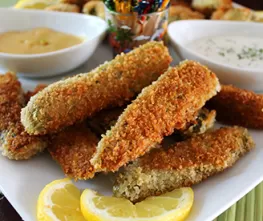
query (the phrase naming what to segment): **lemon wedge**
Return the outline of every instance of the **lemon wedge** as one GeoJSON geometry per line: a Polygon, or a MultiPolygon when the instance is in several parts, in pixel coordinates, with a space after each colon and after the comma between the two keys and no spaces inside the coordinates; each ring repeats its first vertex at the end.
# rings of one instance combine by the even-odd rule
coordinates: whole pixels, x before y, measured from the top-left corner
{"type": "Polygon", "coordinates": [[[52,182],[45,187],[41,192],[38,199],[37,210],[37,217],[38,221],[85,221],[80,209],[80,197],[81,195],[80,190],[75,187],[71,180],[67,178],[58,180],[52,182]]]}
{"type": "Polygon", "coordinates": [[[14,7],[16,8],[23,9],[43,9],[49,6],[57,4],[61,1],[59,0],[22,0],[18,1],[14,7]]]}
{"type": "Polygon", "coordinates": [[[147,197],[144,201],[134,204],[126,199],[113,197],[103,196],[99,195],[94,191],[87,189],[82,193],[81,198],[81,210],[86,220],[91,221],[159,221],[181,221],[185,220],[189,213],[193,204],[194,196],[193,192],[191,188],[181,188],[156,197],[147,197]]]}

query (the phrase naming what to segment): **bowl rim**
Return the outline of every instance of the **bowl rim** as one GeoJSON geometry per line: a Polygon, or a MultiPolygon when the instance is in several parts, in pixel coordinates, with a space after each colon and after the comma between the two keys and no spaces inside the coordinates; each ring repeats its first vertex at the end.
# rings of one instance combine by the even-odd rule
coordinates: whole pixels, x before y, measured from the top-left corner
{"type": "MultiPolygon", "coordinates": [[[[232,26],[239,25],[248,26],[254,26],[262,29],[263,25],[256,22],[252,22],[232,21],[221,21],[217,20],[213,21],[207,20],[183,20],[181,21],[175,21],[169,24],[168,26],[168,30],[167,32],[169,37],[172,42],[173,43],[180,47],[188,53],[189,53],[204,60],[208,63],[211,63],[212,65],[235,71],[243,72],[251,72],[259,74],[263,72],[261,68],[243,68],[217,62],[211,59],[212,60],[209,59],[205,56],[194,51],[190,49],[185,45],[175,40],[177,39],[171,36],[175,36],[172,33],[174,28],[177,24],[184,23],[201,23],[208,24],[215,23],[219,24],[232,26]]],[[[226,35],[225,32],[224,35],[226,35]]]]}
{"type": "Polygon", "coordinates": [[[2,57],[15,59],[16,58],[22,59],[35,58],[49,57],[50,56],[60,55],[64,53],[70,52],[70,51],[79,49],[85,45],[98,38],[105,33],[108,27],[106,21],[96,16],[83,14],[79,13],[63,12],[59,12],[47,11],[31,9],[25,9],[5,8],[0,8],[0,13],[3,11],[16,11],[16,13],[27,14],[38,14],[36,15],[43,14],[52,14],[54,15],[63,17],[70,16],[80,17],[80,18],[96,20],[100,22],[101,24],[97,25],[100,27],[99,34],[91,38],[85,39],[79,44],[66,48],[50,52],[35,54],[16,54],[0,52],[0,58],[2,57]]]}

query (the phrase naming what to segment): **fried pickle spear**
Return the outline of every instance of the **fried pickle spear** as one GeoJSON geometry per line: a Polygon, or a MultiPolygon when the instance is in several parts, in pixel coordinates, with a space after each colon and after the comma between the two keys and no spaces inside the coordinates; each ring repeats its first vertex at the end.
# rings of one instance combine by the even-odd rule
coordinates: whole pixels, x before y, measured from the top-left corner
{"type": "Polygon", "coordinates": [[[180,130],[177,132],[175,132],[175,134],[179,134],[183,140],[188,138],[194,135],[200,134],[204,133],[210,129],[213,128],[215,121],[216,115],[216,111],[214,110],[209,111],[208,109],[204,108],[202,108],[199,112],[197,117],[189,126],[186,130],[180,130]]]}
{"type": "Polygon", "coordinates": [[[149,196],[159,195],[177,188],[191,186],[202,181],[210,176],[220,172],[230,167],[243,155],[255,147],[252,137],[248,133],[247,129],[239,127],[229,128],[222,128],[212,132],[208,132],[201,135],[195,136],[185,141],[177,143],[166,150],[162,148],[153,150],[126,167],[123,173],[118,174],[113,190],[115,196],[120,197],[124,197],[134,202],[141,200],[149,196]]]}
{"type": "Polygon", "coordinates": [[[231,85],[222,85],[222,90],[212,99],[208,103],[208,107],[217,111],[217,119],[225,123],[243,126],[245,127],[259,129],[263,129],[263,95],[257,94],[251,91],[240,89],[235,87],[231,85]]]}
{"type": "MultiPolygon", "coordinates": [[[[53,159],[57,161],[60,165],[66,175],[76,180],[83,180],[89,179],[93,177],[95,173],[94,167],[90,164],[90,160],[93,154],[95,153],[98,140],[94,134],[90,131],[84,123],[80,125],[72,126],[64,130],[53,136],[48,149],[53,159]]],[[[107,129],[109,129],[114,126],[120,114],[121,114],[125,107],[121,107],[101,111],[90,119],[87,122],[91,129],[99,136],[105,133],[107,129]]],[[[180,135],[180,140],[181,139],[197,134],[202,133],[209,129],[213,126],[215,118],[215,111],[209,111],[206,109],[202,109],[199,114],[197,119],[180,135]]]]}
{"type": "Polygon", "coordinates": [[[20,121],[20,112],[22,108],[24,105],[24,98],[23,93],[20,82],[19,82],[16,77],[14,73],[9,72],[4,75],[0,75],[0,129],[1,131],[7,129],[11,123],[20,121]]]}
{"type": "MultiPolygon", "coordinates": [[[[38,84],[34,89],[33,91],[28,91],[24,94],[25,100],[26,105],[32,96],[33,96],[42,90],[46,87],[48,86],[45,84],[38,84]]],[[[20,118],[20,113],[19,116],[20,118]]]]}
{"type": "Polygon", "coordinates": [[[24,104],[25,100],[23,92],[20,83],[16,78],[15,74],[9,73],[4,74],[6,75],[0,75],[0,103],[1,101],[0,110],[0,129],[1,133],[0,148],[2,150],[2,154],[10,159],[19,160],[29,159],[30,158],[39,152],[43,151],[47,147],[47,142],[46,138],[37,136],[31,136],[26,133],[20,121],[20,111],[24,104]]]}
{"type": "Polygon", "coordinates": [[[181,63],[178,67],[171,68],[156,81],[151,85],[145,88],[137,98],[129,105],[118,119],[116,125],[109,130],[99,143],[95,154],[91,161],[97,171],[116,171],[122,166],[144,154],[152,148],[161,143],[164,137],[172,134],[176,130],[185,130],[188,124],[196,118],[200,109],[204,106],[205,102],[215,95],[220,88],[220,85],[214,73],[213,73],[205,67],[196,62],[190,61],[186,61],[181,63]]]}
{"type": "Polygon", "coordinates": [[[94,167],[90,164],[90,160],[92,156],[95,152],[98,141],[99,141],[95,134],[92,133],[84,123],[78,125],[74,125],[64,130],[53,136],[51,140],[51,144],[49,145],[48,150],[54,160],[58,162],[66,175],[76,180],[84,180],[92,178],[95,174],[94,167]]]}
{"type": "Polygon", "coordinates": [[[171,61],[171,58],[166,47],[160,42],[150,42],[126,54],[117,55],[115,59],[100,66],[89,73],[78,75],[55,83],[50,85],[31,99],[25,108],[22,109],[21,118],[23,124],[26,130],[29,134],[42,134],[53,133],[58,131],[65,127],[81,121],[99,111],[111,106],[120,106],[135,97],[142,89],[160,76],[168,67],[171,61]]]}
{"type": "MultiPolygon", "coordinates": [[[[89,119],[87,119],[87,122],[92,131],[98,136],[104,136],[102,135],[106,133],[106,131],[111,129],[116,123],[119,117],[124,110],[126,106],[121,107],[108,109],[101,111],[94,116],[89,119]]],[[[214,126],[216,114],[216,111],[214,110],[209,111],[208,109],[204,108],[202,108],[198,114],[197,118],[193,120],[185,130],[179,131],[175,131],[175,135],[178,135],[180,140],[183,139],[190,137],[196,134],[200,134],[210,129],[214,126]]]]}

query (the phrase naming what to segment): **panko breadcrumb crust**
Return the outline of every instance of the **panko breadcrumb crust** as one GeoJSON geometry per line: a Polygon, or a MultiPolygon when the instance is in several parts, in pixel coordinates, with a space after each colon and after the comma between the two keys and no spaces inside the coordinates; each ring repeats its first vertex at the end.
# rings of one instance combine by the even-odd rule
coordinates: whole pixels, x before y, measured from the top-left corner
{"type": "MultiPolygon", "coordinates": [[[[116,122],[119,116],[125,107],[121,107],[119,108],[114,108],[101,111],[90,119],[86,120],[91,129],[91,131],[88,129],[85,120],[81,125],[77,125],[69,127],[55,135],[52,136],[48,150],[55,161],[59,164],[66,175],[76,180],[84,180],[89,179],[93,177],[95,173],[94,167],[90,164],[90,160],[92,156],[96,151],[96,147],[99,141],[93,133],[94,131],[99,138],[106,130],[111,128],[116,122]]],[[[202,109],[199,113],[198,119],[193,122],[190,127],[186,129],[182,136],[187,138],[196,134],[202,133],[209,129],[213,126],[215,117],[215,111],[210,111],[210,112],[206,109],[202,109]]]]}
{"type": "Polygon", "coordinates": [[[26,133],[20,121],[20,113],[25,101],[24,95],[22,90],[21,85],[17,78],[15,74],[9,72],[4,75],[0,75],[0,126],[1,136],[0,143],[2,154],[10,159],[19,160],[24,160],[30,158],[39,152],[43,151],[47,146],[47,137],[31,136],[26,133]]]}
{"type": "MultiPolygon", "coordinates": [[[[48,86],[45,84],[38,84],[34,89],[33,91],[28,91],[24,94],[25,100],[26,105],[32,96],[33,96],[42,90],[46,87],[48,86]]],[[[20,118],[20,113],[19,116],[20,118]]]]}
{"type": "Polygon", "coordinates": [[[76,180],[84,180],[92,178],[95,174],[94,167],[90,164],[90,160],[92,156],[95,152],[98,141],[99,141],[95,134],[92,133],[84,123],[80,124],[69,127],[55,135],[54,134],[48,149],[48,150],[54,160],[57,161],[66,175],[76,180]]]}
{"type": "Polygon", "coordinates": [[[199,111],[198,116],[190,125],[186,130],[178,131],[179,135],[184,139],[186,139],[197,134],[201,134],[213,128],[215,121],[216,115],[216,111],[214,110],[209,111],[208,109],[204,108],[203,108],[199,111]]]}
{"type": "Polygon", "coordinates": [[[36,95],[31,98],[26,107],[22,109],[21,117],[22,123],[29,134],[42,134],[53,133],[58,131],[65,127],[81,121],[99,111],[108,107],[121,106],[133,98],[146,86],[159,77],[169,66],[171,59],[167,49],[162,42],[150,42],[141,46],[126,54],[122,54],[115,57],[115,59],[100,66],[89,73],[76,75],[76,76],[52,84],[36,95]]]}
{"type": "Polygon", "coordinates": [[[229,127],[227,128],[222,128],[212,132],[208,132],[200,135],[195,136],[185,141],[177,143],[166,149],[161,148],[152,150],[126,167],[123,172],[119,174],[113,187],[114,195],[118,197],[124,197],[134,202],[141,200],[149,196],[159,195],[177,188],[191,186],[202,181],[212,175],[220,172],[231,166],[244,154],[254,148],[255,145],[252,138],[248,133],[247,129],[239,127],[229,127]]]}
{"type": "Polygon", "coordinates": [[[129,105],[118,119],[116,125],[109,130],[99,143],[95,154],[91,161],[97,171],[116,171],[122,166],[135,159],[141,156],[161,142],[164,136],[170,135],[176,130],[184,130],[190,122],[196,118],[200,109],[204,106],[205,102],[215,95],[220,88],[220,85],[216,76],[208,69],[197,62],[191,61],[185,61],[175,68],[171,68],[156,81],[151,85],[143,89],[140,95],[129,105]]]}
{"type": "Polygon", "coordinates": [[[0,76],[0,130],[4,130],[7,129],[10,123],[20,121],[20,113],[21,109],[24,105],[24,100],[23,93],[20,82],[17,80],[16,75],[10,72],[5,73],[7,74],[1,75],[0,76]]]}
{"type": "Polygon", "coordinates": [[[208,107],[217,111],[217,115],[216,119],[225,123],[229,124],[238,125],[250,128],[263,129],[263,95],[254,93],[254,92],[238,88],[231,85],[222,85],[222,90],[213,98],[208,102],[208,107]]]}

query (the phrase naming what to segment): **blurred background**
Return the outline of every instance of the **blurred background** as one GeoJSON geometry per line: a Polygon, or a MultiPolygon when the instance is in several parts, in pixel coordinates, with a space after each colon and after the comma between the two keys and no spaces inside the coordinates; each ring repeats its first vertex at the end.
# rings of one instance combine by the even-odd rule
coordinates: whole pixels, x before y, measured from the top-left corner
{"type": "MultiPolygon", "coordinates": [[[[243,5],[250,8],[259,10],[263,10],[263,1],[261,0],[236,0],[235,2],[243,5]]],[[[1,7],[5,7],[13,5],[18,1],[16,0],[0,0],[0,5],[1,7]]],[[[189,3],[192,1],[190,0],[186,0],[184,1],[189,3]]]]}

